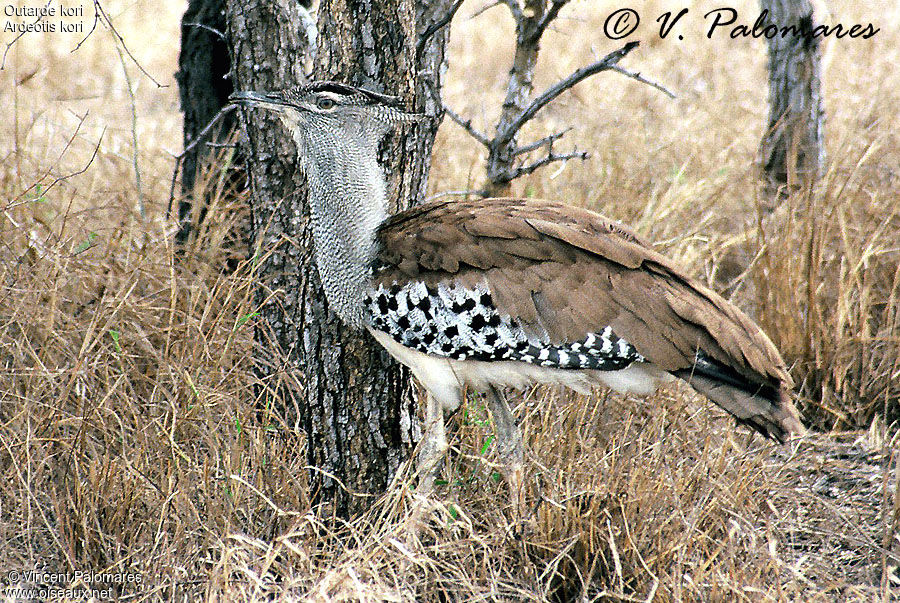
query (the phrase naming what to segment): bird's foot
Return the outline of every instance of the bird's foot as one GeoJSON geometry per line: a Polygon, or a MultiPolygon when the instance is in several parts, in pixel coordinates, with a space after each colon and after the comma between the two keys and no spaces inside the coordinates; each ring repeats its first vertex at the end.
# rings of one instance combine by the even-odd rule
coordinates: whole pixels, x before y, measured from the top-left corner
{"type": "Polygon", "coordinates": [[[536,509],[529,506],[526,500],[526,492],[524,480],[524,467],[520,456],[519,460],[507,463],[501,468],[501,472],[509,487],[511,507],[511,534],[517,540],[526,540],[537,531],[536,514],[536,509]]]}
{"type": "Polygon", "coordinates": [[[410,551],[421,551],[426,546],[438,541],[449,533],[459,534],[460,529],[464,533],[471,533],[473,528],[471,520],[458,504],[451,500],[437,497],[433,493],[427,496],[412,490],[404,520],[401,526],[401,540],[410,551]]]}
{"type": "Polygon", "coordinates": [[[442,409],[435,399],[429,394],[427,400],[425,423],[426,430],[418,446],[416,475],[419,481],[418,493],[427,497],[433,493],[436,478],[439,473],[448,449],[448,445],[442,409]]]}
{"type": "Polygon", "coordinates": [[[439,518],[442,511],[442,505],[431,494],[427,495],[414,491],[403,529],[403,539],[407,547],[412,550],[420,550],[422,540],[433,521],[439,518]]]}
{"type": "Polygon", "coordinates": [[[442,408],[429,393],[426,409],[426,431],[418,446],[416,476],[418,484],[412,495],[411,507],[404,530],[407,546],[417,546],[428,525],[436,521],[439,525],[443,516],[447,514],[445,506],[435,498],[435,486],[448,449],[442,408]]]}

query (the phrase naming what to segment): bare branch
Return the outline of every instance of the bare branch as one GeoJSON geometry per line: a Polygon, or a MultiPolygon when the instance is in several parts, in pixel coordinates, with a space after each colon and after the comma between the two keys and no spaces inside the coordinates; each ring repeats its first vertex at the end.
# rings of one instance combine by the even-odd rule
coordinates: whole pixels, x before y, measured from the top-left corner
{"type": "Polygon", "coordinates": [[[510,181],[524,175],[530,174],[540,168],[551,163],[560,161],[564,162],[573,159],[579,159],[583,161],[589,159],[589,153],[576,151],[570,153],[560,154],[556,154],[551,151],[546,156],[530,164],[518,167],[510,175],[510,181]]]}
{"type": "Polygon", "coordinates": [[[495,132],[490,138],[472,127],[470,123],[448,109],[447,114],[477,140],[488,149],[485,189],[492,195],[508,194],[509,182],[522,175],[529,174],[550,163],[576,159],[586,160],[588,153],[578,152],[559,154],[554,152],[553,145],[569,131],[561,131],[524,145],[518,145],[517,138],[522,128],[557,97],[590,76],[606,70],[615,70],[627,76],[650,85],[674,97],[668,90],[636,73],[617,67],[618,62],[639,45],[637,41],[630,42],[599,60],[579,69],[536,96],[532,97],[535,67],[537,62],[541,38],[571,0],[497,0],[479,10],[478,14],[497,4],[506,5],[516,23],[516,46],[507,86],[507,91],[495,132]],[[544,157],[528,164],[525,156],[542,149],[547,153],[544,157]],[[516,168],[516,163],[525,163],[516,168]]]}
{"type": "MultiPolygon", "coordinates": [[[[146,70],[134,56],[128,48],[123,37],[117,30],[101,5],[98,0],[94,0],[95,16],[95,24],[99,14],[117,39],[121,45],[123,50],[145,76],[160,88],[164,88],[169,86],[159,82],[151,75],[146,70]]],[[[76,49],[82,44],[84,40],[81,41],[76,49]]]]}
{"type": "Polygon", "coordinates": [[[468,18],[470,20],[474,19],[483,14],[492,8],[493,8],[502,4],[501,0],[497,0],[487,4],[479,9],[468,18]]]}
{"type": "Polygon", "coordinates": [[[543,108],[564,92],[589,77],[603,71],[612,69],[616,63],[638,46],[639,42],[635,41],[628,43],[621,48],[608,54],[602,59],[577,70],[569,76],[546,90],[534,99],[530,105],[495,139],[494,143],[505,144],[512,140],[521,128],[529,121],[543,108]]]}
{"type": "MultiPolygon", "coordinates": [[[[37,188],[52,171],[52,166],[42,175],[3,208],[4,211],[27,202],[22,200],[33,190],[37,188]]],[[[47,188],[40,192],[43,196],[58,183],[71,177],[85,172],[97,155],[102,139],[105,134],[106,128],[104,127],[90,160],[84,168],[80,170],[70,174],[56,178],[47,188]]],[[[87,112],[79,118],[79,122],[74,132],[68,139],[62,150],[59,154],[55,164],[59,164],[77,137],[87,117],[87,112]]]]}
{"type": "Polygon", "coordinates": [[[56,178],[45,190],[45,192],[49,191],[58,183],[78,175],[85,173],[92,164],[97,155],[104,136],[106,131],[106,127],[105,125],[98,139],[91,156],[81,169],[63,176],[56,178]]]}
{"type": "Polygon", "coordinates": [[[446,105],[443,106],[446,113],[451,119],[453,121],[462,127],[463,129],[480,143],[489,148],[493,143],[486,135],[478,131],[472,126],[471,119],[465,120],[446,105]]]}
{"type": "MultiPolygon", "coordinates": [[[[7,43],[3,55],[2,60],[0,60],[0,70],[4,70],[7,55],[12,46],[23,36],[27,33],[27,29],[19,32],[11,41],[7,43]]],[[[40,14],[30,25],[34,26],[45,18],[45,14],[40,14]]],[[[53,0],[49,0],[43,8],[49,7],[52,1],[53,0]]]]}
{"type": "MultiPolygon", "coordinates": [[[[91,156],[82,168],[68,174],[57,177],[44,189],[40,191],[41,196],[45,195],[59,183],[78,175],[82,174],[87,171],[94,161],[97,155],[107,128],[104,127],[95,146],[91,156]]],[[[25,197],[31,190],[36,188],[45,177],[49,174],[49,170],[44,175],[31,185],[14,200],[6,205],[2,210],[4,212],[18,205],[22,204],[21,199],[25,197]]],[[[87,115],[86,113],[81,119],[75,132],[69,139],[59,156],[60,160],[77,136],[80,129],[87,115]]]]}
{"type": "Polygon", "coordinates": [[[420,57],[424,51],[426,44],[434,34],[451,22],[456,13],[463,3],[464,0],[456,0],[446,11],[440,18],[430,24],[422,34],[419,39],[416,51],[416,56],[420,57]]]}
{"type": "Polygon", "coordinates": [[[524,146],[518,147],[514,150],[513,155],[517,156],[529,153],[543,146],[548,146],[552,148],[553,143],[561,138],[574,128],[568,126],[568,128],[550,135],[524,146]]]}
{"type": "Polygon", "coordinates": [[[92,25],[90,29],[84,37],[79,41],[75,47],[72,52],[74,52],[81,48],[81,47],[88,38],[90,38],[96,29],[97,25],[100,21],[100,14],[98,10],[95,1],[94,19],[92,25]]]}
{"type": "Polygon", "coordinates": [[[615,64],[611,69],[628,77],[657,89],[671,98],[676,99],[676,95],[660,84],[645,78],[638,72],[632,72],[615,64]]]}
{"type": "Polygon", "coordinates": [[[550,7],[532,33],[530,39],[532,41],[536,41],[540,39],[546,29],[550,24],[558,15],[560,11],[570,0],[554,0],[550,7]]]}
{"type": "Polygon", "coordinates": [[[519,4],[518,0],[499,0],[499,3],[506,5],[509,9],[518,27],[522,22],[524,18],[525,18],[521,7],[519,4]]]}
{"type": "Polygon", "coordinates": [[[139,160],[139,145],[137,129],[137,112],[135,95],[131,79],[128,73],[123,52],[117,45],[116,47],[126,84],[126,88],[129,94],[132,118],[131,128],[132,138],[132,158],[135,176],[135,182],[137,197],[137,206],[139,214],[142,220],[146,218],[139,160]]]}
{"type": "Polygon", "coordinates": [[[195,22],[186,22],[185,25],[189,25],[195,27],[208,31],[216,35],[223,40],[227,39],[224,32],[203,23],[195,22]]]}

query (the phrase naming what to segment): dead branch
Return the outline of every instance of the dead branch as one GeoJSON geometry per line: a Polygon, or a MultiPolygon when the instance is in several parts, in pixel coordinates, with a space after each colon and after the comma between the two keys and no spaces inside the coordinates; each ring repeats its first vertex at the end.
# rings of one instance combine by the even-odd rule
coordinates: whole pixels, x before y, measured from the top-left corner
{"type": "Polygon", "coordinates": [[[637,81],[648,85],[660,91],[668,96],[672,99],[677,99],[676,95],[660,84],[656,82],[643,77],[640,72],[632,72],[618,65],[613,65],[610,69],[637,81]]]}
{"type": "Polygon", "coordinates": [[[142,220],[146,219],[143,191],[141,183],[141,172],[139,162],[139,146],[137,128],[137,111],[135,94],[133,85],[127,69],[123,52],[120,47],[116,46],[116,50],[118,54],[130,100],[132,121],[131,125],[132,141],[132,158],[135,177],[135,182],[137,197],[137,207],[139,215],[142,220]]]}
{"type": "Polygon", "coordinates": [[[215,28],[210,26],[203,23],[195,22],[185,22],[184,24],[204,30],[214,34],[223,40],[227,40],[225,33],[215,28]]]}
{"type": "Polygon", "coordinates": [[[474,12],[469,18],[469,20],[474,19],[483,14],[489,10],[497,6],[501,5],[501,0],[496,0],[489,3],[474,12]]]}
{"type": "Polygon", "coordinates": [[[154,83],[159,88],[164,88],[169,86],[159,82],[145,69],[128,48],[123,37],[116,28],[98,0],[93,0],[94,12],[94,21],[90,30],[71,52],[77,51],[96,29],[98,22],[105,23],[121,46],[125,53],[144,75],[154,83]]]}
{"type": "Polygon", "coordinates": [[[491,141],[487,136],[476,129],[472,124],[471,119],[465,120],[450,108],[445,105],[444,109],[447,115],[456,123],[480,143],[486,147],[490,147],[491,141]]]}
{"type": "Polygon", "coordinates": [[[456,0],[453,4],[443,10],[443,14],[439,16],[433,17],[431,22],[420,36],[417,44],[416,57],[421,57],[426,45],[433,35],[451,22],[464,0],[456,0]]]}
{"type": "MultiPolygon", "coordinates": [[[[0,70],[5,69],[6,58],[11,47],[23,36],[27,33],[27,29],[19,32],[11,41],[6,44],[2,59],[0,62],[0,70]]],[[[45,18],[45,15],[41,14],[30,24],[35,25],[40,22],[45,18]]],[[[48,0],[44,7],[48,7],[53,0],[48,0]]]]}
{"type": "Polygon", "coordinates": [[[628,43],[623,47],[608,54],[602,59],[584,67],[580,68],[567,77],[550,87],[534,99],[498,137],[501,144],[512,141],[524,125],[534,117],[537,113],[565,91],[570,89],[585,79],[600,72],[613,69],[618,61],[639,45],[638,41],[628,43]]]}
{"type": "Polygon", "coordinates": [[[499,3],[506,5],[509,9],[516,23],[517,27],[523,23],[525,16],[520,5],[519,4],[518,0],[499,0],[499,3]]]}
{"type": "MultiPolygon", "coordinates": [[[[160,88],[168,87],[168,85],[162,84],[151,75],[145,69],[129,50],[124,39],[115,27],[107,14],[98,0],[93,0],[94,12],[94,18],[92,26],[85,36],[78,42],[71,52],[79,50],[84,43],[95,31],[98,23],[102,22],[106,24],[114,35],[124,51],[144,75],[160,88]]],[[[8,53],[11,48],[26,32],[19,32],[10,42],[6,43],[2,58],[0,61],[0,70],[4,69],[8,53]]],[[[40,16],[31,24],[35,24],[44,19],[44,16],[40,16]]],[[[50,2],[49,0],[46,5],[49,6],[50,2]]]]}
{"type": "Polygon", "coordinates": [[[551,148],[546,156],[530,164],[515,168],[512,174],[512,180],[523,175],[527,175],[548,164],[559,161],[564,162],[570,159],[576,159],[585,160],[589,158],[589,154],[585,152],[574,151],[570,153],[555,154],[551,148]]]}
{"type": "Polygon", "coordinates": [[[597,61],[579,69],[532,98],[534,76],[541,38],[571,0],[497,0],[475,13],[476,17],[493,6],[502,5],[507,7],[514,21],[516,30],[516,47],[507,85],[507,91],[493,138],[474,128],[470,119],[465,119],[448,107],[444,107],[447,115],[471,136],[488,150],[485,191],[490,195],[506,195],[512,180],[554,162],[564,162],[570,159],[586,160],[589,154],[582,152],[556,153],[552,146],[572,128],[568,128],[527,144],[519,145],[517,139],[522,128],[557,97],[589,77],[603,71],[612,70],[649,85],[674,98],[672,93],[659,84],[618,66],[618,62],[640,44],[636,41],[628,43],[597,61]],[[528,163],[525,156],[536,151],[543,151],[543,156],[528,163]]]}
{"type": "Polygon", "coordinates": [[[531,35],[536,43],[538,41],[552,21],[555,20],[561,10],[570,0],[554,0],[544,16],[539,22],[531,34],[531,35]]]}
{"type": "MultiPolygon", "coordinates": [[[[58,184],[70,178],[84,173],[91,166],[97,155],[107,128],[104,127],[98,139],[91,156],[87,162],[82,168],[71,173],[56,177],[47,187],[42,189],[39,194],[43,197],[58,184]]],[[[16,197],[4,206],[2,211],[6,211],[27,202],[24,198],[33,190],[35,190],[50,174],[53,168],[48,168],[46,172],[36,180],[16,197]]],[[[88,114],[86,113],[82,116],[80,116],[79,121],[74,133],[69,137],[63,149],[58,156],[56,164],[60,163],[63,157],[79,134],[81,128],[85,121],[88,114]]]]}
{"type": "Polygon", "coordinates": [[[518,147],[515,153],[517,156],[532,152],[544,146],[552,147],[553,143],[561,138],[574,128],[569,127],[568,128],[545,137],[526,145],[518,147]]]}

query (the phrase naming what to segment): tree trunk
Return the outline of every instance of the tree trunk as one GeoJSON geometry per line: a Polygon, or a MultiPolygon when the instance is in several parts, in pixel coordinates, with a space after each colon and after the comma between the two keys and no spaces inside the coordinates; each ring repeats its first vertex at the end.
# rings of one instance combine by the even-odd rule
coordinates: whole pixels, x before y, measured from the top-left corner
{"type": "MultiPolygon", "coordinates": [[[[509,72],[507,91],[496,128],[497,135],[501,137],[527,107],[534,87],[533,80],[539,52],[540,35],[538,28],[548,8],[548,0],[527,0],[525,10],[520,10],[517,3],[513,9],[513,16],[516,23],[516,44],[512,67],[509,72]]],[[[490,148],[487,163],[487,177],[484,189],[487,196],[492,197],[509,196],[516,158],[517,142],[515,136],[490,148]]]]}
{"type": "MultiPolygon", "coordinates": [[[[249,139],[247,152],[252,192],[251,210],[259,259],[256,270],[261,315],[257,326],[258,373],[265,386],[265,405],[282,409],[288,427],[305,434],[307,462],[313,469],[308,477],[315,500],[333,504],[336,513],[346,515],[367,506],[367,499],[349,493],[381,494],[417,439],[419,428],[407,374],[366,334],[346,327],[329,311],[314,264],[305,182],[297,164],[295,146],[276,118],[267,112],[246,111],[249,139]]],[[[412,0],[321,0],[319,12],[316,76],[368,87],[409,99],[408,107],[436,118],[405,136],[393,135],[382,148],[395,209],[423,200],[426,187],[430,152],[441,114],[439,68],[443,62],[447,33],[445,27],[420,46],[419,37],[445,2],[422,1],[417,15],[412,0]]],[[[296,59],[303,50],[294,0],[226,0],[236,89],[269,90],[291,86],[303,79],[296,59]]]]}
{"type": "MultiPolygon", "coordinates": [[[[824,165],[824,111],[820,88],[820,56],[819,39],[811,36],[794,34],[785,36],[777,35],[768,39],[769,59],[769,124],[761,144],[761,163],[769,188],[775,191],[787,185],[787,191],[812,182],[820,175],[824,165]]],[[[760,0],[761,8],[768,11],[768,22],[780,28],[795,26],[800,33],[811,33],[815,26],[813,10],[809,0],[760,0]]]]}
{"type": "MultiPolygon", "coordinates": [[[[189,0],[188,7],[182,19],[181,32],[181,50],[179,56],[179,71],[175,74],[179,87],[181,109],[184,115],[183,139],[186,148],[196,139],[207,125],[228,102],[228,97],[233,90],[231,80],[226,77],[230,68],[230,63],[225,33],[224,0],[189,0]]],[[[182,162],[182,199],[179,203],[178,216],[180,227],[176,240],[180,243],[186,242],[191,229],[194,186],[199,168],[208,155],[208,148],[204,140],[186,152],[182,162]]],[[[233,113],[225,116],[221,122],[205,139],[223,143],[234,129],[236,122],[233,113]]],[[[206,203],[200,199],[198,210],[203,215],[206,203]]],[[[202,221],[202,217],[197,215],[195,222],[202,221]]]]}

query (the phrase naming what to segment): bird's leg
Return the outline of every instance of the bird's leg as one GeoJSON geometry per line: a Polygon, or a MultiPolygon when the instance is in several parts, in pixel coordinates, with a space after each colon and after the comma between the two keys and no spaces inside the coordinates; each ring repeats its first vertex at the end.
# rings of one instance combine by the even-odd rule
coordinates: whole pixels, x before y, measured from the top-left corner
{"type": "Polygon", "coordinates": [[[524,458],[522,436],[517,422],[502,392],[492,385],[488,393],[493,420],[495,425],[498,449],[503,466],[501,470],[511,490],[512,502],[518,519],[522,519],[525,507],[524,494],[524,471],[523,462],[524,458]]]}
{"type": "Polygon", "coordinates": [[[405,540],[408,547],[413,548],[419,540],[421,532],[426,523],[426,518],[440,507],[432,498],[434,492],[435,478],[448,447],[446,436],[442,404],[429,392],[426,399],[425,432],[419,444],[416,458],[418,482],[405,530],[405,540]]]}
{"type": "Polygon", "coordinates": [[[439,401],[429,392],[427,396],[425,418],[426,430],[419,447],[417,458],[417,470],[419,481],[417,492],[428,498],[433,492],[435,478],[448,447],[445,430],[443,408],[439,401]]]}

